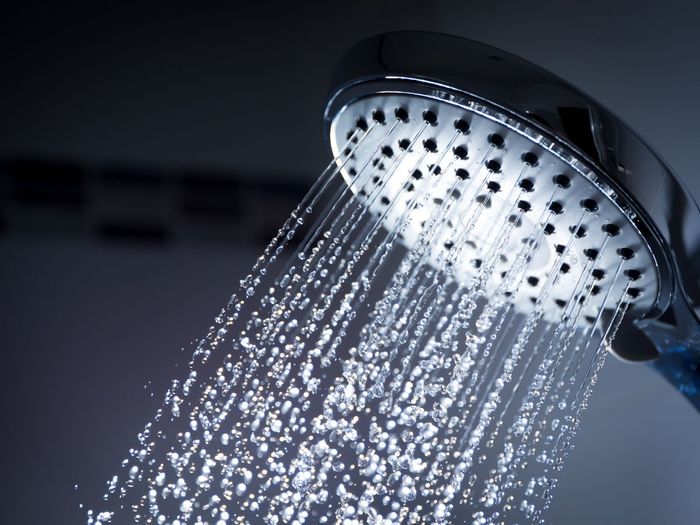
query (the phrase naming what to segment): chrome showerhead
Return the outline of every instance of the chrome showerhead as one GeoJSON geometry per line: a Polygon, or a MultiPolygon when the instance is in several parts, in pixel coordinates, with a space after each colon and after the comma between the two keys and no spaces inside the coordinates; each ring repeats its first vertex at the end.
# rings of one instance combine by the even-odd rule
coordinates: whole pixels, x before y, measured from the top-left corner
{"type": "MultiPolygon", "coordinates": [[[[373,37],[356,46],[345,56],[334,79],[324,118],[331,147],[342,166],[343,176],[354,192],[367,196],[367,204],[390,229],[413,202],[421,178],[435,178],[431,201],[415,209],[414,217],[402,232],[401,242],[410,248],[419,240],[427,218],[448,200],[453,200],[447,226],[459,229],[460,221],[478,207],[485,217],[467,235],[457,236],[460,242],[496,246],[493,237],[504,233],[490,228],[504,212],[510,214],[510,228],[522,234],[509,235],[490,271],[495,277],[489,286],[498,288],[499,275],[505,276],[513,255],[535,242],[542,244],[530,254],[526,286],[518,291],[515,307],[524,310],[550,280],[545,270],[566,250],[566,263],[556,266],[561,271],[589,269],[597,281],[583,318],[609,314],[611,307],[606,298],[623,294],[631,310],[619,331],[614,353],[628,360],[653,360],[676,385],[693,379],[664,358],[669,347],[691,351],[697,344],[700,295],[696,254],[700,248],[700,211],[664,162],[637,135],[605,108],[552,74],[521,59],[485,45],[452,36],[418,32],[399,32],[373,37]],[[346,158],[341,149],[357,129],[380,128],[346,158]],[[380,171],[389,172],[379,195],[368,191],[380,171]],[[569,241],[572,233],[581,240],[572,248],[569,241]],[[532,237],[540,225],[544,239],[532,237]],[[364,170],[370,162],[376,170],[364,170]]],[[[544,310],[553,317],[577,284],[572,280],[560,279],[544,310]]],[[[482,260],[464,255],[454,262],[453,278],[465,282],[474,279],[482,260]]],[[[454,235],[434,243],[430,258],[438,266],[456,241],[454,235]]]]}
{"type": "MultiPolygon", "coordinates": [[[[580,240],[570,253],[562,272],[580,274],[586,265],[596,272],[598,287],[584,314],[592,318],[602,306],[606,294],[597,291],[610,289],[613,296],[620,296],[629,281],[615,278],[616,270],[625,257],[631,259],[625,270],[636,278],[634,285],[627,290],[635,308],[645,312],[654,307],[659,293],[659,267],[655,255],[635,223],[635,212],[598,174],[583,163],[569,150],[548,139],[536,129],[520,123],[496,109],[466,98],[460,104],[407,93],[380,93],[351,101],[338,112],[331,125],[334,155],[361,119],[381,119],[379,125],[389,128],[394,125],[393,140],[383,140],[383,133],[373,134],[345,164],[343,174],[352,189],[366,194],[375,172],[360,168],[367,163],[376,162],[379,171],[392,170],[379,199],[367,200],[369,206],[391,229],[398,223],[425,178],[432,178],[431,200],[413,211],[414,216],[402,235],[402,242],[411,248],[418,241],[428,219],[449,199],[454,200],[446,229],[434,242],[431,258],[437,267],[444,252],[453,249],[456,238],[473,245],[454,266],[454,278],[466,283],[473,278],[484,262],[478,257],[493,240],[493,225],[500,223],[504,212],[510,216],[510,227],[515,230],[496,259],[488,285],[493,290],[500,285],[516,254],[536,239],[537,223],[543,222],[545,241],[533,254],[525,275],[528,285],[519,291],[515,304],[525,311],[547,281],[547,271],[567,245],[573,231],[580,240]],[[469,235],[452,232],[475,207],[481,207],[481,220],[475,223],[469,235]]],[[[574,291],[576,279],[561,279],[544,308],[554,314],[574,291]]]]}

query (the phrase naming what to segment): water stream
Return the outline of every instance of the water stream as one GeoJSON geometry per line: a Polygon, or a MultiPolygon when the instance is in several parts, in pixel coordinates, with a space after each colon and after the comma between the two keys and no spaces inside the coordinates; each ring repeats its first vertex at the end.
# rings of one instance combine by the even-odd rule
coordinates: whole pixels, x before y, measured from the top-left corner
{"type": "MultiPolygon", "coordinates": [[[[548,242],[548,226],[555,215],[549,206],[533,211],[524,202],[526,168],[498,186],[489,179],[486,158],[477,159],[467,178],[453,170],[452,143],[429,162],[425,153],[406,164],[406,152],[422,147],[425,125],[396,153],[382,147],[396,141],[394,127],[373,125],[358,127],[266,249],[195,350],[186,376],[173,380],[154,419],[146,425],[116,475],[110,480],[100,509],[88,511],[87,523],[225,524],[470,524],[541,523],[610,342],[629,305],[629,296],[596,287],[595,260],[569,272],[568,258],[579,241],[577,234],[586,211],[551,261],[546,280],[535,297],[526,296],[527,267],[548,242]],[[370,134],[383,135],[366,163],[348,184],[338,173],[370,134]],[[564,304],[554,304],[550,292],[567,279],[573,291],[564,304]],[[388,181],[398,179],[405,191],[390,201],[382,193],[388,181]],[[603,293],[603,307],[595,318],[584,315],[592,296],[603,293]],[[406,230],[421,225],[418,240],[409,246],[402,242],[406,230]],[[468,279],[456,274],[455,268],[465,260],[475,261],[468,279]],[[514,233],[527,240],[517,254],[507,252],[514,233]],[[496,271],[496,264],[507,257],[508,270],[496,271]],[[399,219],[389,224],[385,217],[398,214],[399,219]],[[496,205],[499,213],[483,213],[496,205]],[[384,212],[374,211],[381,201],[384,212]]],[[[613,279],[624,279],[624,257],[613,279]]],[[[553,203],[559,188],[555,188],[547,203],[553,203]]]]}

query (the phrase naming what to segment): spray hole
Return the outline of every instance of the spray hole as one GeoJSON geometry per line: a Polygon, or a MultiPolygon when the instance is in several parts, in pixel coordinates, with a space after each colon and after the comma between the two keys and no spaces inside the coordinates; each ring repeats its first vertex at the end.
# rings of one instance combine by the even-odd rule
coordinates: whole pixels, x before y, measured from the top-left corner
{"type": "Polygon", "coordinates": [[[422,172],[418,169],[416,169],[411,175],[414,179],[419,180],[423,178],[423,176],[422,172]]]}
{"type": "Polygon", "coordinates": [[[539,161],[537,155],[532,152],[526,152],[521,156],[521,160],[526,164],[531,167],[533,167],[537,166],[539,161]]]}
{"type": "Polygon", "coordinates": [[[459,119],[454,122],[455,129],[459,131],[460,133],[465,134],[469,133],[470,128],[469,124],[466,120],[462,119],[459,119]]]}
{"type": "Polygon", "coordinates": [[[487,161],[486,166],[489,171],[493,173],[500,173],[501,169],[501,163],[496,160],[492,159],[492,160],[487,161]]]}
{"type": "Polygon", "coordinates": [[[567,263],[562,263],[562,264],[559,270],[561,272],[559,273],[565,274],[569,272],[571,268],[569,264],[567,263]]]}
{"type": "Polygon", "coordinates": [[[597,295],[601,292],[601,288],[597,285],[593,285],[590,292],[592,296],[596,296],[597,295]]]}
{"type": "Polygon", "coordinates": [[[595,322],[595,318],[592,316],[585,316],[584,318],[589,324],[593,324],[595,322]]]}
{"type": "Polygon", "coordinates": [[[597,259],[599,252],[598,250],[590,248],[586,249],[584,249],[584,254],[588,259],[593,260],[597,259]]]}
{"type": "Polygon", "coordinates": [[[444,243],[444,245],[445,249],[450,250],[453,248],[454,244],[454,242],[452,241],[448,241],[444,243]]]}
{"type": "Polygon", "coordinates": [[[437,124],[437,116],[434,112],[430,110],[425,110],[422,115],[425,122],[432,126],[436,126],[437,124]]]}
{"type": "Polygon", "coordinates": [[[600,269],[594,269],[591,273],[594,279],[598,280],[602,280],[605,276],[606,274],[604,270],[600,269]]]}
{"type": "Polygon", "coordinates": [[[634,250],[628,247],[624,247],[617,250],[618,255],[624,260],[628,260],[632,259],[635,255],[634,250]]]}
{"type": "Polygon", "coordinates": [[[404,151],[408,150],[410,146],[411,142],[409,139],[403,138],[405,139],[400,139],[398,142],[399,148],[404,151]]]}
{"type": "Polygon", "coordinates": [[[555,299],[555,303],[559,308],[563,308],[565,307],[567,303],[565,300],[561,299],[555,299]]]}
{"type": "Polygon", "coordinates": [[[405,188],[407,192],[411,192],[414,191],[415,187],[412,183],[408,182],[405,188]]]}
{"type": "Polygon", "coordinates": [[[642,290],[637,288],[629,288],[627,291],[627,295],[634,299],[638,297],[642,294],[642,290]]]}
{"type": "Polygon", "coordinates": [[[390,204],[390,202],[391,202],[389,198],[385,196],[382,196],[380,200],[381,204],[386,206],[390,204]]]}
{"type": "Polygon", "coordinates": [[[516,214],[511,214],[508,218],[508,222],[509,222],[515,226],[513,227],[519,227],[522,225],[522,221],[520,216],[516,214]]]}
{"type": "Polygon", "coordinates": [[[569,177],[565,175],[561,174],[554,177],[554,181],[556,185],[563,189],[569,188],[571,184],[571,181],[569,177]]]}
{"type": "Polygon", "coordinates": [[[472,262],[473,266],[478,269],[479,268],[480,268],[482,264],[482,260],[480,259],[473,259],[472,262]]]}
{"type": "Polygon", "coordinates": [[[460,168],[455,171],[456,176],[461,180],[465,180],[469,178],[469,174],[467,170],[462,168],[460,168]]]}
{"type": "Polygon", "coordinates": [[[523,192],[532,192],[534,189],[534,183],[532,180],[528,179],[523,179],[519,184],[519,186],[523,192]]]}
{"type": "Polygon", "coordinates": [[[635,281],[641,278],[642,274],[640,270],[634,269],[629,269],[624,272],[627,277],[632,281],[635,281]]]}
{"type": "Polygon", "coordinates": [[[554,233],[556,230],[554,226],[550,223],[547,223],[544,228],[544,232],[546,235],[550,235],[554,233]]]}
{"type": "Polygon", "coordinates": [[[467,157],[467,151],[466,147],[462,146],[458,146],[454,148],[453,147],[453,152],[456,158],[460,160],[465,160],[467,157]]]}
{"type": "Polygon", "coordinates": [[[381,150],[382,154],[388,158],[392,158],[394,155],[393,149],[390,146],[386,145],[381,150]]]}
{"type": "Polygon", "coordinates": [[[477,247],[476,243],[474,241],[468,240],[464,242],[465,246],[467,246],[470,248],[475,250],[477,247]]]}
{"type": "Polygon", "coordinates": [[[494,181],[489,181],[486,186],[488,190],[492,193],[498,193],[500,190],[500,184],[494,181]]]}
{"type": "Polygon", "coordinates": [[[574,234],[575,226],[570,226],[569,229],[570,232],[575,235],[576,238],[581,238],[585,237],[586,233],[586,228],[583,226],[579,226],[575,232],[574,234]]]}
{"type": "Polygon", "coordinates": [[[423,145],[426,151],[433,153],[437,151],[437,144],[435,140],[433,139],[427,139],[423,141],[423,145]]]}
{"type": "Polygon", "coordinates": [[[610,223],[609,223],[602,226],[602,230],[607,234],[612,237],[616,236],[620,233],[620,229],[617,225],[610,223]]]}
{"type": "Polygon", "coordinates": [[[409,116],[408,112],[405,108],[401,107],[397,107],[394,112],[395,116],[399,121],[404,122],[404,123],[409,121],[409,116]]]}
{"type": "Polygon", "coordinates": [[[477,203],[487,208],[491,208],[491,200],[489,196],[485,194],[483,194],[476,197],[475,200],[477,203]]]}
{"type": "Polygon", "coordinates": [[[378,184],[381,179],[379,176],[374,176],[372,180],[372,181],[374,184],[378,184]]]}
{"type": "Polygon", "coordinates": [[[526,213],[527,212],[531,209],[531,204],[528,202],[524,200],[520,200],[518,203],[518,207],[521,211],[526,213]]]}
{"type": "Polygon", "coordinates": [[[490,144],[496,148],[500,149],[504,147],[505,143],[504,139],[501,135],[497,133],[492,133],[494,134],[489,135],[488,140],[490,144]]]}
{"type": "Polygon", "coordinates": [[[433,199],[434,204],[438,205],[438,206],[442,205],[444,201],[443,200],[442,198],[437,197],[433,199]]]}
{"type": "Polygon", "coordinates": [[[348,170],[348,174],[353,177],[357,175],[357,172],[355,168],[349,168],[348,170]]]}
{"type": "Polygon", "coordinates": [[[555,201],[550,204],[549,209],[550,211],[556,215],[563,213],[563,205],[559,202],[555,201]]]}
{"type": "Polygon", "coordinates": [[[439,175],[442,171],[439,165],[435,165],[431,164],[430,166],[429,164],[429,172],[434,174],[435,175],[439,175]]]}
{"type": "Polygon", "coordinates": [[[565,246],[560,244],[556,244],[555,249],[556,253],[560,255],[564,252],[565,248],[565,246]]]}
{"type": "Polygon", "coordinates": [[[367,131],[368,127],[368,125],[365,119],[361,117],[356,120],[356,126],[363,131],[367,131]]]}
{"type": "Polygon", "coordinates": [[[451,198],[452,198],[455,200],[459,200],[461,197],[461,193],[459,190],[455,189],[453,189],[450,194],[451,198]]]}
{"type": "Polygon", "coordinates": [[[538,278],[534,276],[531,276],[527,278],[527,282],[529,285],[534,287],[538,285],[539,281],[539,279],[538,278]]]}
{"type": "Polygon", "coordinates": [[[381,110],[374,110],[372,113],[372,119],[379,124],[385,124],[386,120],[385,113],[381,110]]]}
{"type": "Polygon", "coordinates": [[[583,200],[582,200],[580,204],[581,204],[582,208],[589,212],[596,212],[598,209],[598,204],[595,200],[591,199],[585,199],[583,200]]]}

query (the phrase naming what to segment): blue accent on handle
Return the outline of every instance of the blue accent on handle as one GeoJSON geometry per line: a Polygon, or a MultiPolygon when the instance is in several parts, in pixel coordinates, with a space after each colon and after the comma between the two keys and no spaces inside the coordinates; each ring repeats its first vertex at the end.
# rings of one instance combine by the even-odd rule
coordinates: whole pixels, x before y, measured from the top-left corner
{"type": "Polygon", "coordinates": [[[639,328],[651,339],[660,356],[649,364],[661,374],[672,384],[700,411],[700,322],[684,300],[676,300],[664,320],[658,320],[645,323],[639,328]]]}
{"type": "Polygon", "coordinates": [[[652,366],[677,388],[682,394],[686,396],[693,405],[700,411],[700,356],[697,352],[687,348],[681,347],[675,347],[662,354],[660,358],[652,362],[652,366]]]}

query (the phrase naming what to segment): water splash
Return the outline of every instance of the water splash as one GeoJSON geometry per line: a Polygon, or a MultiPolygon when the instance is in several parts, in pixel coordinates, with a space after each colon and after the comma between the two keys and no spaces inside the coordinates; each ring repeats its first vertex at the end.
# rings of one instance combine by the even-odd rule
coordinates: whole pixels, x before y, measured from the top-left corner
{"type": "Polygon", "coordinates": [[[469,176],[452,166],[467,155],[453,147],[459,132],[441,150],[424,138],[427,123],[392,152],[401,125],[360,124],[264,252],[194,352],[186,376],[172,381],[161,408],[138,436],[138,442],[107,485],[101,511],[88,510],[87,524],[118,522],[181,525],[185,523],[354,524],[474,523],[541,522],[604,358],[606,349],[631,302],[626,289],[612,296],[626,260],[622,257],[596,316],[585,315],[598,291],[593,269],[604,244],[590,263],[570,265],[586,212],[570,227],[571,235],[549,263],[546,279],[533,298],[524,289],[530,265],[547,246],[557,187],[539,211],[521,199],[533,186],[524,182],[529,166],[516,173],[506,192],[488,176],[494,169],[487,161],[493,148],[469,164],[469,176]],[[338,175],[365,140],[380,135],[374,148],[349,184],[338,175]],[[550,294],[565,279],[572,296],[556,305],[550,294]],[[525,240],[504,271],[497,270],[509,256],[515,231],[525,240]],[[388,184],[404,188],[399,197],[386,199],[388,184]],[[409,245],[402,241],[409,229],[419,229],[417,240],[409,245]],[[473,260],[468,279],[455,269],[473,260]]]}

